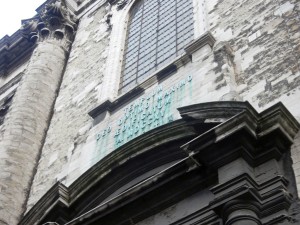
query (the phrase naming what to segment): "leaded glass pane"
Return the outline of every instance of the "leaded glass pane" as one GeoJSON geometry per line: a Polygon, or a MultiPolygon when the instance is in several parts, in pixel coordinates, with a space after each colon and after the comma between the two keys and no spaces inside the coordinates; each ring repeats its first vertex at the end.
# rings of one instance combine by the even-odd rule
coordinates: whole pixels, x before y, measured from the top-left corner
{"type": "Polygon", "coordinates": [[[140,0],[133,8],[131,11],[126,44],[122,74],[121,91],[123,92],[128,90],[144,80],[157,69],[175,58],[184,52],[184,48],[193,38],[194,33],[193,26],[193,13],[192,0],[140,0]]]}

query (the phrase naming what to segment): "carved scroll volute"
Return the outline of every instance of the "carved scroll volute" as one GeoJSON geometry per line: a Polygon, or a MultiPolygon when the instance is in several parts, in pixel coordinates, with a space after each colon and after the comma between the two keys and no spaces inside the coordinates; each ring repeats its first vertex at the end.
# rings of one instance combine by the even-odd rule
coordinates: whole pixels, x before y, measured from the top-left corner
{"type": "Polygon", "coordinates": [[[68,50],[74,38],[74,35],[77,28],[77,19],[75,15],[67,8],[63,0],[56,0],[56,1],[46,4],[42,10],[38,15],[33,18],[28,20],[22,21],[22,26],[21,30],[24,37],[33,42],[41,42],[45,40],[58,40],[62,43],[66,50],[68,50]]]}

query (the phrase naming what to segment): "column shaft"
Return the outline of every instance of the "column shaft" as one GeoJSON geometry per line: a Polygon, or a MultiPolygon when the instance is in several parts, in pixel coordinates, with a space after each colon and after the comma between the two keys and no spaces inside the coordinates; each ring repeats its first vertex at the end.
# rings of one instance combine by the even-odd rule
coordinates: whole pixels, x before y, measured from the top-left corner
{"type": "Polygon", "coordinates": [[[0,182],[0,225],[15,225],[24,211],[24,207],[27,194],[30,188],[30,184],[33,177],[33,172],[37,162],[39,153],[42,146],[51,115],[52,109],[65,65],[67,54],[60,44],[59,40],[51,39],[39,43],[33,53],[26,71],[18,88],[11,107],[4,123],[4,132],[2,141],[0,143],[0,169],[1,173],[0,182]]]}

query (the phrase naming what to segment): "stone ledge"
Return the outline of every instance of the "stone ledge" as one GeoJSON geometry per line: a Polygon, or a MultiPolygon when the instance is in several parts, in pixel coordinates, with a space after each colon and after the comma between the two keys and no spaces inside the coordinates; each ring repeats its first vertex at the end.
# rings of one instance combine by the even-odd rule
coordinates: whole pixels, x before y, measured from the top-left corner
{"type": "Polygon", "coordinates": [[[211,102],[191,105],[179,108],[178,109],[179,112],[182,118],[187,119],[199,119],[205,121],[205,120],[214,119],[229,119],[229,118],[234,116],[243,111],[247,110],[255,114],[256,111],[249,102],[227,101],[217,101],[215,102],[211,102]]]}
{"type": "Polygon", "coordinates": [[[68,188],[58,181],[56,184],[52,186],[48,192],[38,201],[32,209],[27,212],[25,217],[23,219],[19,224],[20,225],[25,224],[23,225],[34,224],[46,224],[42,222],[45,216],[45,212],[50,209],[57,208],[63,208],[64,210],[68,208],[68,203],[69,199],[68,192],[68,188]]]}
{"type": "Polygon", "coordinates": [[[129,101],[134,97],[144,92],[144,88],[137,86],[125,94],[120,96],[119,98],[114,101],[113,101],[109,99],[103,102],[98,106],[89,112],[88,114],[94,119],[98,116],[104,112],[112,112],[117,108],[129,101]]]}
{"type": "MultiPolygon", "coordinates": [[[[181,147],[189,153],[201,153],[202,159],[209,167],[216,168],[223,166],[225,161],[233,158],[240,153],[241,149],[236,146],[243,146],[243,150],[245,152],[245,159],[250,166],[255,166],[272,158],[279,159],[285,151],[290,148],[294,138],[299,130],[300,125],[294,117],[290,113],[282,103],[278,103],[258,114],[247,102],[244,107],[240,107],[242,110],[234,116],[229,118],[224,122],[211,130],[200,135],[183,146],[181,147]],[[225,143],[228,137],[238,136],[239,132],[243,134],[248,143],[244,145],[244,141],[240,138],[233,139],[231,142],[231,149],[235,144],[236,148],[231,154],[226,154],[226,160],[225,157],[217,159],[219,154],[222,154],[230,150],[225,143]],[[263,142],[270,142],[268,146],[269,150],[264,149],[264,145],[263,142]],[[255,145],[260,146],[254,148],[255,145]]],[[[207,105],[213,105],[209,111],[212,111],[215,105],[217,110],[222,104],[225,112],[231,109],[231,102],[220,102],[218,103],[207,103],[195,105],[199,110],[199,115],[204,114],[201,111],[201,105],[208,109],[207,105]],[[227,110],[225,109],[227,104],[227,110]]],[[[241,101],[236,104],[243,104],[241,101]]]]}
{"type": "Polygon", "coordinates": [[[216,41],[211,32],[208,31],[203,35],[196,39],[185,48],[185,50],[188,55],[192,55],[192,54],[206,45],[208,45],[212,48],[214,45],[216,41]]]}

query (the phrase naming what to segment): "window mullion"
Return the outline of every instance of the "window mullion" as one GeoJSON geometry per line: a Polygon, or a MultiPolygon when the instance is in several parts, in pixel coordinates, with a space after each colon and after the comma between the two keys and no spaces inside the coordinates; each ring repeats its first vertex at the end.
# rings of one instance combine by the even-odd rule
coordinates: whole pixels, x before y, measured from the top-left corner
{"type": "Polygon", "coordinates": [[[160,14],[161,4],[160,0],[156,0],[158,1],[158,14],[157,19],[158,19],[157,23],[156,36],[156,42],[155,57],[155,69],[157,69],[158,63],[158,47],[159,35],[158,37],[160,22],[160,14]]]}
{"type": "Polygon", "coordinates": [[[141,40],[143,28],[144,15],[145,1],[146,0],[141,0],[142,2],[142,12],[141,19],[140,32],[139,37],[138,52],[137,63],[137,67],[135,79],[135,83],[137,84],[138,80],[139,64],[140,60],[141,40]]]}
{"type": "Polygon", "coordinates": [[[140,0],[136,6],[135,4],[131,11],[131,15],[129,23],[129,32],[126,43],[122,76],[122,86],[119,88],[125,91],[145,79],[157,69],[169,62],[181,53],[186,45],[193,37],[191,37],[194,31],[190,13],[192,1],[188,0],[183,1],[179,0],[140,0]]]}
{"type": "Polygon", "coordinates": [[[177,15],[178,13],[177,0],[173,0],[175,1],[175,11],[176,9],[175,16],[175,24],[176,22],[175,29],[175,37],[176,35],[175,40],[176,56],[178,56],[178,36],[177,38],[178,32],[178,17],[177,15]]]}

